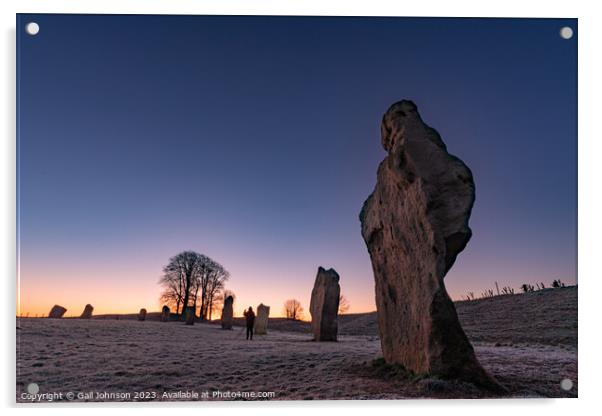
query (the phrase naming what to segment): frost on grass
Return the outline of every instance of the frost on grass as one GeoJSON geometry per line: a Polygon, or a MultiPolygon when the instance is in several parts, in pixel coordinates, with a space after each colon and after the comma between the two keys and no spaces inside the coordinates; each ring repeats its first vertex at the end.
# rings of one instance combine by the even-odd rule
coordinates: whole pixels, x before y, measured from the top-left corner
{"type": "MultiPolygon", "coordinates": [[[[374,314],[342,315],[339,343],[314,343],[307,323],[270,319],[268,334],[247,342],[239,325],[229,332],[214,324],[185,325],[181,322],[162,322],[158,320],[114,319],[17,319],[17,400],[22,402],[21,395],[30,383],[38,383],[41,392],[92,391],[120,392],[151,391],[159,393],[190,390],[201,391],[274,391],[276,400],[358,399],[398,399],[423,397],[446,398],[480,398],[488,395],[470,384],[411,374],[401,368],[386,367],[380,360],[380,343],[375,331],[374,314]]],[[[568,288],[561,294],[560,289],[548,295],[526,299],[530,294],[505,297],[503,306],[495,305],[496,298],[482,303],[458,304],[459,316],[483,366],[505,386],[513,397],[575,397],[577,393],[576,288],[573,292],[574,308],[568,288]],[[567,392],[560,388],[560,381],[566,378],[573,380],[573,389],[567,392]],[[564,319],[543,310],[549,306],[553,309],[562,310],[564,319]],[[508,320],[516,313],[522,314],[520,323],[508,320]],[[524,319],[530,312],[527,307],[535,309],[531,319],[524,319]],[[561,300],[548,298],[563,296],[561,300]]]]}

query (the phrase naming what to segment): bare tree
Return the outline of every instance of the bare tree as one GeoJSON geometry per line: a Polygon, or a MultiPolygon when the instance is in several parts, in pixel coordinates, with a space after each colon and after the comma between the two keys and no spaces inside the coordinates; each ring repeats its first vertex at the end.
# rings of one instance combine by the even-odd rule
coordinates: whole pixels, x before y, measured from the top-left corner
{"type": "Polygon", "coordinates": [[[342,294],[340,294],[339,299],[339,305],[338,314],[344,314],[349,310],[350,306],[350,304],[346,297],[342,294]]]}
{"type": "Polygon", "coordinates": [[[219,296],[220,292],[224,289],[224,282],[216,282],[210,286],[209,289],[207,315],[208,313],[207,319],[212,321],[212,316],[215,311],[219,310],[219,296]]]}
{"type": "Polygon", "coordinates": [[[184,288],[183,292],[182,311],[185,311],[189,306],[190,295],[198,275],[200,263],[200,254],[193,251],[184,251],[171,258],[167,266],[168,270],[172,270],[177,273],[181,274],[183,277],[184,288]]]}
{"type": "Polygon", "coordinates": [[[185,277],[181,270],[169,264],[163,268],[163,274],[158,283],[163,286],[164,290],[161,294],[160,299],[161,303],[167,304],[171,308],[175,310],[176,315],[180,314],[180,307],[183,303],[184,297],[185,277]]]}
{"type": "Polygon", "coordinates": [[[182,313],[192,303],[196,313],[197,305],[200,305],[200,318],[206,318],[211,289],[209,287],[224,283],[229,277],[229,273],[218,263],[207,256],[191,251],[185,251],[169,259],[169,263],[163,269],[164,274],[159,283],[165,288],[161,296],[161,300],[176,306],[176,312],[179,313],[181,304],[182,313]]]}
{"type": "Polygon", "coordinates": [[[223,289],[227,280],[229,279],[229,272],[219,263],[209,258],[204,271],[204,273],[201,284],[201,299],[200,306],[201,304],[200,315],[201,319],[207,319],[210,314],[213,307],[213,302],[215,297],[219,290],[223,289]]]}
{"type": "Polygon", "coordinates": [[[301,319],[303,313],[303,309],[300,302],[295,299],[290,299],[284,302],[284,309],[285,315],[287,319],[297,320],[301,319]]]}
{"type": "Polygon", "coordinates": [[[229,278],[229,274],[219,263],[215,263],[213,268],[208,276],[208,283],[206,289],[206,305],[203,311],[204,313],[201,315],[202,319],[212,319],[212,314],[215,309],[216,298],[223,289],[224,291],[225,283],[229,278]]]}

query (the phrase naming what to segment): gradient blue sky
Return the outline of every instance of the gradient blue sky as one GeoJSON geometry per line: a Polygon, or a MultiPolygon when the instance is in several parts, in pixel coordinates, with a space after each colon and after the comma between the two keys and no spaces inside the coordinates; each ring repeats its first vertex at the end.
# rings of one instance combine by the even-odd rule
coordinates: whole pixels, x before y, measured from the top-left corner
{"type": "Polygon", "coordinates": [[[445,280],[452,298],[494,287],[556,279],[576,283],[577,103],[577,36],[565,41],[558,34],[563,25],[577,30],[576,19],[485,19],[52,15],[19,15],[17,19],[18,43],[18,151],[21,312],[44,313],[56,302],[78,315],[86,303],[93,303],[97,313],[159,308],[157,280],[168,257],[189,248],[213,257],[233,273],[228,287],[238,293],[239,308],[265,302],[278,314],[285,299],[296,296],[307,309],[317,266],[333,267],[340,273],[342,289],[355,312],[374,310],[374,286],[369,257],[360,233],[358,212],[375,184],[377,166],[385,154],[380,144],[380,119],[390,104],[403,98],[415,101],[425,122],[438,130],[451,151],[473,170],[478,194],[470,222],[474,236],[445,280]],[[35,36],[26,35],[22,27],[29,21],[39,22],[40,32],[35,36]]]}

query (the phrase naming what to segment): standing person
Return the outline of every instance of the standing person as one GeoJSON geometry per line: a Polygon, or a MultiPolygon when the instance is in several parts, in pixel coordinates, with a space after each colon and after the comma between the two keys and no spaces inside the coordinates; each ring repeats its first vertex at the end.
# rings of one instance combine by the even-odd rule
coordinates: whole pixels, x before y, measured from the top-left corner
{"type": "Polygon", "coordinates": [[[246,319],[246,339],[248,340],[252,340],[253,338],[253,331],[255,319],[255,314],[251,306],[249,306],[249,307],[244,313],[244,315],[246,319]]]}

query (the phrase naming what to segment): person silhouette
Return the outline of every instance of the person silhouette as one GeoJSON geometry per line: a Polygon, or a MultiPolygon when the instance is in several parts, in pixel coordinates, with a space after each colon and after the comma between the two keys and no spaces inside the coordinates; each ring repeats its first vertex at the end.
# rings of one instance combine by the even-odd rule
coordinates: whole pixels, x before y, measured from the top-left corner
{"type": "Polygon", "coordinates": [[[252,340],[253,338],[253,331],[255,319],[255,314],[252,307],[250,305],[249,307],[244,313],[244,315],[246,319],[246,339],[248,340],[252,340]]]}

